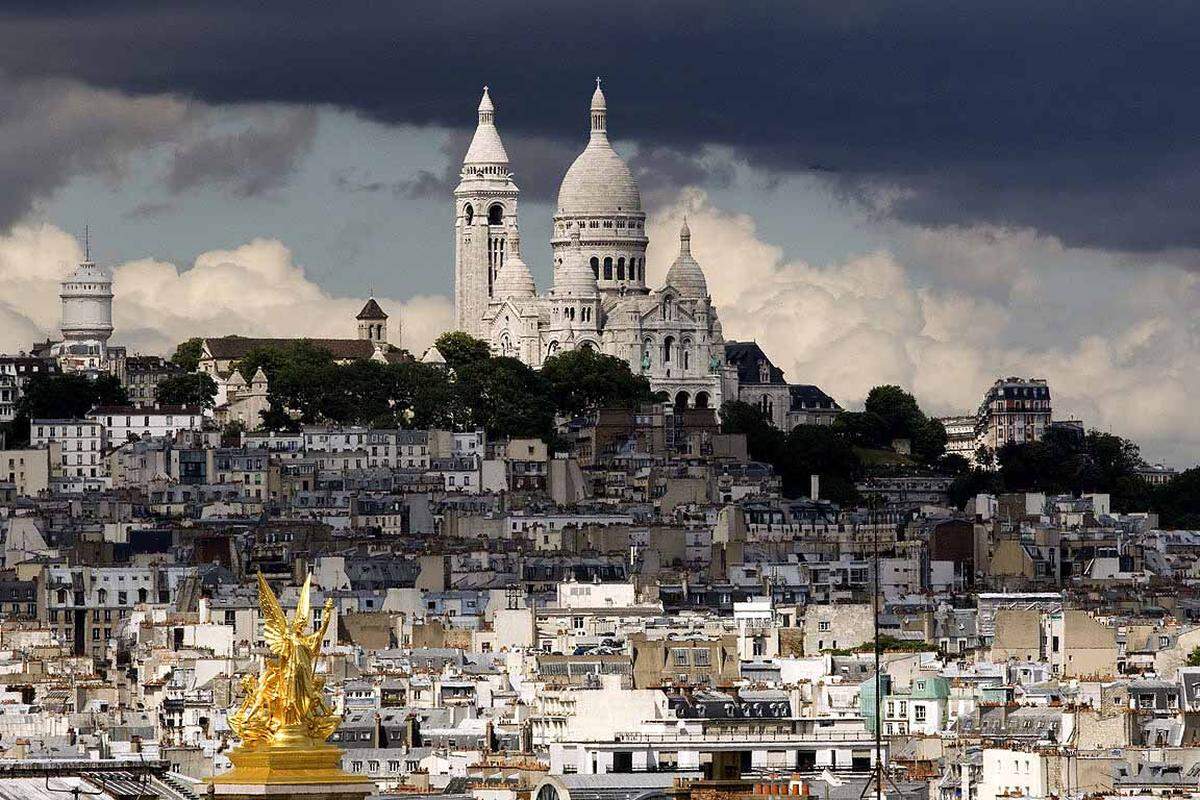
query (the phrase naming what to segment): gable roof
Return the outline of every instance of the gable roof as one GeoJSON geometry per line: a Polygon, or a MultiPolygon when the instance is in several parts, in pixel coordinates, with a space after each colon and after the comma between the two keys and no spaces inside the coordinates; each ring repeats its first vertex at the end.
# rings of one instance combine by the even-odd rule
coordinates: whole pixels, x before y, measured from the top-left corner
{"type": "Polygon", "coordinates": [[[365,339],[285,338],[253,338],[234,335],[210,338],[204,340],[205,349],[213,358],[223,360],[237,360],[243,358],[252,351],[259,348],[282,348],[295,343],[305,341],[320,349],[327,350],[335,360],[341,361],[371,358],[375,351],[375,343],[365,339]]]}

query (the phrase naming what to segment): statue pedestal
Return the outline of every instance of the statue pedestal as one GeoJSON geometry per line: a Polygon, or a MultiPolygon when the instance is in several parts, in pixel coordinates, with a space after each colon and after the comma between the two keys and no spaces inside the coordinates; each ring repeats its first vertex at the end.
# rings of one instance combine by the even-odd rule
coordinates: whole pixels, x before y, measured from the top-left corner
{"type": "Polygon", "coordinates": [[[343,751],[335,746],[324,744],[304,747],[268,747],[244,749],[239,747],[229,754],[235,769],[211,779],[214,797],[226,800],[243,800],[293,797],[299,800],[362,800],[375,792],[375,784],[369,778],[346,773],[340,766],[343,751]]]}

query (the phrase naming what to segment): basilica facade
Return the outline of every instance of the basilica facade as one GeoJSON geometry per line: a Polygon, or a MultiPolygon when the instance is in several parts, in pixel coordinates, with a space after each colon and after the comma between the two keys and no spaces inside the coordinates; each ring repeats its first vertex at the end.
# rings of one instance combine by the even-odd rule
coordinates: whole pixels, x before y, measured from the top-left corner
{"type": "Polygon", "coordinates": [[[569,168],[560,185],[552,226],[553,286],[541,294],[522,255],[518,217],[518,190],[495,120],[495,108],[486,86],[478,110],[478,125],[463,162],[460,182],[454,193],[455,299],[458,328],[488,342],[497,354],[513,356],[536,368],[555,353],[586,347],[627,360],[634,372],[647,376],[653,390],[666,392],[679,407],[719,407],[724,400],[738,398],[738,370],[726,361],[721,323],[709,297],[704,273],[692,254],[686,220],[680,232],[679,250],[662,286],[652,290],[646,283],[645,255],[648,243],[640,192],[630,169],[608,142],[606,98],[598,82],[590,104],[590,132],[587,145],[569,168]]]}

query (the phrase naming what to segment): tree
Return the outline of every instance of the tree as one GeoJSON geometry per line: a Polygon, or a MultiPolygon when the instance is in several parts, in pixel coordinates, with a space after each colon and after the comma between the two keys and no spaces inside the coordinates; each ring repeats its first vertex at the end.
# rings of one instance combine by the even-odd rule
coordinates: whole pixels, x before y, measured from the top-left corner
{"type": "Polygon", "coordinates": [[[879,418],[882,424],[883,439],[879,444],[886,446],[893,440],[899,438],[913,439],[917,431],[924,425],[926,418],[920,409],[913,395],[898,386],[889,384],[874,387],[869,392],[864,404],[864,411],[879,418]]]}
{"type": "Polygon", "coordinates": [[[1045,432],[1041,441],[1007,444],[997,452],[1003,488],[1009,492],[1040,491],[1051,493],[1071,493],[1098,492],[1111,494],[1114,509],[1119,511],[1146,510],[1152,494],[1137,473],[1137,468],[1142,464],[1137,444],[1109,433],[1093,431],[1084,436],[1067,430],[1053,428],[1045,432]]]}
{"type": "Polygon", "coordinates": [[[812,474],[820,476],[820,497],[844,505],[851,504],[859,499],[854,483],[862,476],[862,463],[848,440],[829,426],[813,425],[799,425],[786,436],[781,461],[777,466],[783,482],[784,493],[790,496],[807,496],[810,492],[812,474]]]}
{"type": "Polygon", "coordinates": [[[728,401],[722,405],[719,413],[723,433],[732,434],[745,434],[747,438],[747,448],[751,459],[775,465],[782,460],[785,438],[784,433],[774,426],[765,412],[757,406],[740,401],[728,401]]]}
{"type": "Polygon", "coordinates": [[[171,362],[182,368],[185,372],[195,372],[202,354],[202,339],[198,337],[193,337],[179,344],[171,358],[171,362]]]}
{"type": "Polygon", "coordinates": [[[221,445],[227,447],[241,447],[241,438],[246,429],[246,425],[240,420],[232,420],[223,427],[221,434],[221,445]]]}
{"type": "Polygon", "coordinates": [[[1194,647],[1186,658],[1186,666],[1191,667],[1196,667],[1200,666],[1200,647],[1194,647]]]}
{"type": "Polygon", "coordinates": [[[111,375],[102,375],[93,379],[77,374],[53,375],[37,374],[26,384],[23,395],[14,406],[14,418],[0,427],[8,447],[24,446],[29,440],[30,421],[37,418],[72,419],[84,417],[90,410],[99,405],[123,405],[129,402],[126,392],[116,377],[111,375]]]}
{"type": "Polygon", "coordinates": [[[218,388],[212,377],[205,373],[192,372],[169,377],[160,381],[157,387],[156,398],[159,403],[170,405],[199,406],[203,408],[212,408],[218,388]]]}
{"type": "Polygon", "coordinates": [[[975,455],[975,460],[978,465],[986,469],[991,469],[995,464],[995,453],[993,449],[981,444],[977,449],[975,455]]]}
{"type": "Polygon", "coordinates": [[[16,411],[28,418],[51,418],[70,419],[83,417],[94,407],[100,405],[123,405],[129,402],[126,392],[116,377],[111,375],[102,375],[95,378],[70,373],[61,375],[36,375],[27,384],[22,398],[18,401],[16,411]]]}
{"type": "Polygon", "coordinates": [[[949,453],[943,455],[937,462],[936,467],[941,474],[957,476],[965,474],[971,470],[971,464],[966,458],[956,453],[949,453]]]}
{"type": "Polygon", "coordinates": [[[238,368],[244,378],[249,382],[260,367],[267,377],[270,410],[264,414],[263,425],[272,430],[294,430],[300,424],[312,424],[322,421],[341,421],[328,418],[321,412],[332,403],[328,396],[338,391],[336,366],[329,351],[306,339],[279,346],[260,347],[252,350],[239,361],[238,368]]]}
{"type": "Polygon", "coordinates": [[[999,476],[993,471],[976,468],[959,475],[953,480],[948,488],[948,494],[950,502],[955,508],[962,509],[968,500],[982,493],[997,493],[1000,489],[999,476]]]}
{"type": "Polygon", "coordinates": [[[456,370],[488,359],[491,355],[489,344],[462,331],[445,332],[436,339],[435,345],[450,368],[456,370]]]}
{"type": "Polygon", "coordinates": [[[1200,529],[1200,467],[1194,467],[1181,473],[1166,484],[1154,489],[1154,508],[1159,515],[1160,526],[1167,529],[1200,529]]]}
{"type": "Polygon", "coordinates": [[[832,428],[846,437],[852,443],[861,447],[873,448],[883,446],[890,446],[890,440],[887,436],[886,424],[880,416],[871,412],[862,412],[846,411],[836,415],[832,428]]]}
{"type": "Polygon", "coordinates": [[[498,357],[467,363],[456,369],[454,388],[458,406],[462,409],[465,426],[485,429],[490,437],[549,437],[553,429],[554,408],[549,396],[549,388],[544,378],[518,359],[506,357],[498,357]]]}
{"type": "Polygon", "coordinates": [[[562,352],[547,359],[541,369],[542,376],[548,383],[551,397],[558,413],[568,416],[576,416],[604,407],[618,407],[634,409],[640,404],[648,402],[653,398],[648,380],[640,375],[634,375],[625,360],[588,349],[579,349],[562,352]]]}

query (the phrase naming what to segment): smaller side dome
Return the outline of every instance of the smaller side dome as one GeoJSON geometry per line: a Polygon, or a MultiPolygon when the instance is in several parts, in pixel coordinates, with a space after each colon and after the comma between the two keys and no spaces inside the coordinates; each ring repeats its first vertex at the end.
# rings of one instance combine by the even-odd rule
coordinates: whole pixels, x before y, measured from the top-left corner
{"type": "Polygon", "coordinates": [[[691,254],[690,243],[691,235],[689,227],[685,217],[680,232],[680,252],[668,271],[665,282],[667,286],[676,288],[682,297],[698,299],[708,296],[706,279],[700,266],[691,254]]]}
{"type": "Polygon", "coordinates": [[[554,295],[558,297],[592,298],[598,296],[598,289],[595,275],[586,262],[581,247],[579,229],[572,229],[570,246],[565,252],[562,264],[555,270],[554,295]]]}
{"type": "Polygon", "coordinates": [[[508,254],[503,265],[496,278],[495,291],[496,296],[502,299],[515,298],[531,298],[536,296],[536,285],[529,269],[521,257],[520,250],[520,239],[518,229],[514,226],[508,231],[507,242],[508,254]]]}

